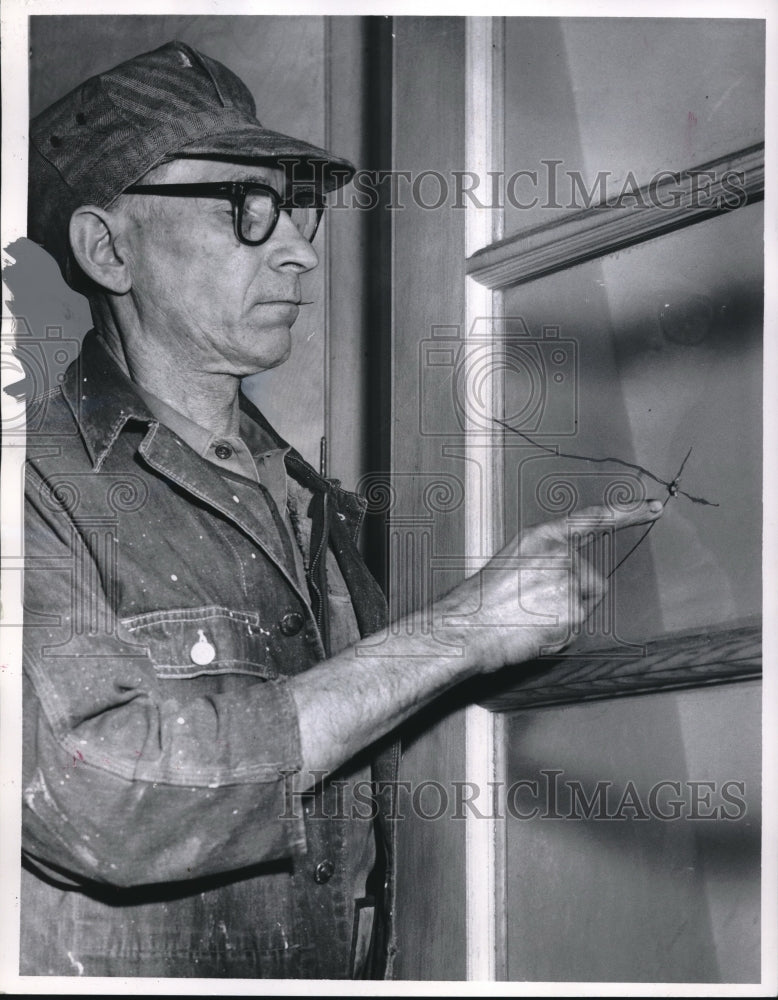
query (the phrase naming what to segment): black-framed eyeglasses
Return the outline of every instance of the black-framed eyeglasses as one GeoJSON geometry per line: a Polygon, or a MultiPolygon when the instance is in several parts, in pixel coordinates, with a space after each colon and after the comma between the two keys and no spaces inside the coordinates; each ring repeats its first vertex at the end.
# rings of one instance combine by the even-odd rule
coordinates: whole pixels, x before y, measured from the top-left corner
{"type": "Polygon", "coordinates": [[[273,233],[281,212],[286,212],[301,235],[312,243],[325,207],[321,194],[313,188],[295,188],[291,197],[284,198],[271,186],[256,182],[217,182],[147,185],[139,184],[126,188],[123,193],[181,197],[227,198],[232,204],[235,234],[241,243],[252,246],[257,246],[267,241],[273,233]]]}

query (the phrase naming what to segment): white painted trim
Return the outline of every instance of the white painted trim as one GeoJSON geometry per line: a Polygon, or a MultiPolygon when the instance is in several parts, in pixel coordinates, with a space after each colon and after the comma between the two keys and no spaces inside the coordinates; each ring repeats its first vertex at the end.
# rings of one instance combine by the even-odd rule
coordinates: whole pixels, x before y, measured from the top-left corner
{"type": "MultiPolygon", "coordinates": [[[[469,981],[493,981],[497,978],[502,934],[499,879],[503,877],[497,846],[501,841],[497,820],[468,813],[465,819],[467,975],[469,981]]],[[[471,17],[466,21],[466,168],[482,178],[489,169],[499,169],[502,158],[502,72],[502,18],[471,17]]],[[[469,399],[465,415],[465,553],[470,566],[483,564],[502,544],[501,504],[495,505],[494,499],[503,497],[501,453],[483,433],[484,417],[501,411],[502,386],[496,378],[486,388],[478,413],[470,409],[476,402],[469,399]]],[[[466,709],[466,779],[477,786],[479,803],[486,801],[490,782],[495,781],[499,717],[475,705],[466,709]]],[[[465,351],[478,323],[479,339],[498,330],[501,296],[467,277],[465,301],[465,351]]],[[[502,211],[466,205],[466,251],[468,255],[501,237],[502,211]]]]}

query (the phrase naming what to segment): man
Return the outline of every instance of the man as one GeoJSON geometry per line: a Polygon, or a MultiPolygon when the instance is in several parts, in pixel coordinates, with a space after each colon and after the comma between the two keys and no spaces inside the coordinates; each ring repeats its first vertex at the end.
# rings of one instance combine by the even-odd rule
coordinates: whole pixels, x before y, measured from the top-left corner
{"type": "MultiPolygon", "coordinates": [[[[385,626],[384,599],[359,558],[355,540],[365,503],[313,472],[240,393],[241,378],[285,361],[300,300],[300,276],[318,264],[312,243],[324,194],[352,176],[352,165],[308,144],[261,128],[250,93],[226,67],[180,43],[171,43],[83,84],[37,118],[31,130],[30,235],[54,254],[69,282],[88,294],[94,322],[78,360],[46,401],[46,424],[30,448],[27,476],[24,830],[22,972],[29,974],[339,978],[391,974],[391,839],[362,794],[371,775],[391,782],[396,754],[379,743],[416,709],[464,679],[534,656],[541,645],[560,645],[602,596],[603,583],[594,575],[525,568],[521,577],[522,603],[558,619],[555,627],[510,626],[517,595],[516,555],[567,555],[566,526],[560,522],[533,529],[434,606],[435,640],[412,619],[397,633],[364,641],[385,626]]],[[[662,506],[654,502],[623,516],[598,508],[591,516],[612,527],[652,520],[662,506]]]]}

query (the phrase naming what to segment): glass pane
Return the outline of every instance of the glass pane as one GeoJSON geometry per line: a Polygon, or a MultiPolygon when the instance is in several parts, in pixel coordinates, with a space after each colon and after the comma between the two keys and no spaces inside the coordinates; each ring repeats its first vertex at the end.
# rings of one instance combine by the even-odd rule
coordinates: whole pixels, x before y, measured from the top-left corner
{"type": "Polygon", "coordinates": [[[631,183],[646,184],[658,171],[691,168],[759,142],[764,138],[764,21],[715,18],[507,18],[506,23],[505,190],[505,234],[550,222],[563,214],[586,207],[587,193],[593,191],[598,202],[600,182],[613,197],[631,183]]]}
{"type": "MultiPolygon", "coordinates": [[[[702,505],[680,495],[669,500],[663,517],[613,577],[613,619],[589,639],[600,645],[642,641],[667,632],[738,621],[761,612],[762,207],[759,203],[509,291],[505,303],[508,336],[531,363],[506,366],[506,418],[544,446],[573,455],[617,458],[639,465],[666,482],[672,481],[691,447],[679,488],[712,504],[702,505]]],[[[564,514],[571,504],[600,503],[610,491],[631,488],[667,500],[668,488],[619,465],[586,463],[548,454],[517,436],[506,435],[506,518],[509,529],[564,514]]],[[[624,555],[643,529],[630,529],[630,536],[619,539],[619,555],[624,555]]]]}
{"type": "MultiPolygon", "coordinates": [[[[613,646],[621,653],[663,633],[732,624],[758,616],[761,610],[762,206],[757,204],[512,290],[506,296],[507,327],[528,363],[505,368],[506,416],[543,446],[578,455],[622,458],[671,482],[690,448],[680,487],[718,506],[699,504],[679,495],[668,500],[664,516],[612,578],[612,609],[574,648],[613,646]]],[[[745,682],[719,687],[512,712],[506,717],[505,766],[507,973],[511,980],[749,982],[759,980],[760,918],[760,760],[761,684],[745,682]]],[[[616,463],[586,463],[550,454],[516,436],[506,436],[506,509],[509,525],[529,524],[644,482],[647,494],[667,498],[667,488],[616,463]]],[[[625,553],[643,530],[633,528],[618,550],[625,553]]]]}
{"type": "Polygon", "coordinates": [[[511,713],[506,722],[506,772],[502,809],[506,818],[507,972],[509,980],[665,982],[758,982],[760,973],[760,748],[761,684],[748,683],[511,713]]]}

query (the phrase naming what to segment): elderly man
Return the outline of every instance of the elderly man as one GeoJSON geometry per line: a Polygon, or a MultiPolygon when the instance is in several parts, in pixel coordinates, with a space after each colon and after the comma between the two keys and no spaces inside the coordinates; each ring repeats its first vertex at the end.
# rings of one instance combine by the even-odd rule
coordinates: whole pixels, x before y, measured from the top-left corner
{"type": "MultiPolygon", "coordinates": [[[[27,475],[24,832],[21,971],[28,974],[346,978],[382,975],[391,950],[392,845],[380,809],[364,808],[369,777],[391,782],[397,755],[379,742],[416,709],[461,680],[533,656],[541,644],[560,644],[602,595],[602,581],[531,569],[522,573],[522,599],[558,616],[557,627],[508,627],[518,584],[513,558],[521,551],[566,555],[566,528],[561,522],[534,529],[433,607],[438,636],[451,644],[451,657],[411,620],[400,632],[364,642],[386,624],[384,598],[362,563],[355,542],[365,503],[313,471],[240,393],[240,379],[286,360],[300,300],[300,276],[318,264],[312,242],[327,192],[353,175],[350,164],[304,142],[262,128],[247,89],[226,67],[180,43],[170,43],[86,82],[34,120],[30,157],[30,234],[56,257],[69,283],[88,294],[94,321],[79,358],[46,401],[46,422],[29,455],[27,475]]],[[[625,516],[595,509],[592,517],[618,526],[652,520],[659,512],[654,501],[625,516]]]]}

